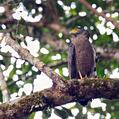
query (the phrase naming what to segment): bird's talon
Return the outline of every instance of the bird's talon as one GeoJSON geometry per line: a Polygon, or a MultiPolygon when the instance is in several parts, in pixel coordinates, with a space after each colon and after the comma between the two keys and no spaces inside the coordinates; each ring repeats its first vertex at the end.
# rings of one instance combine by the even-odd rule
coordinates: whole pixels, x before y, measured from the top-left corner
{"type": "Polygon", "coordinates": [[[79,70],[79,74],[81,81],[83,78],[80,71],[79,70]]]}

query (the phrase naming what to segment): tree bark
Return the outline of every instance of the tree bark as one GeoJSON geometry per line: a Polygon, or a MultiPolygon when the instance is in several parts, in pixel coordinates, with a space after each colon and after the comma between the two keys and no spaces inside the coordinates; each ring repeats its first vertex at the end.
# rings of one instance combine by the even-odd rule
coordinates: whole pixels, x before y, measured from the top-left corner
{"type": "Polygon", "coordinates": [[[63,88],[58,85],[54,88],[53,86],[52,88],[43,90],[44,91],[34,93],[28,96],[25,96],[17,100],[6,103],[0,105],[0,118],[3,119],[20,119],[27,116],[31,113],[37,111],[42,111],[45,109],[50,108],[71,102],[77,102],[88,99],[91,100],[95,98],[117,99],[119,99],[119,79],[102,79],[96,78],[88,79],[90,78],[86,78],[81,81],[77,80],[69,80],[65,81],[64,86],[64,88],[63,88]]]}

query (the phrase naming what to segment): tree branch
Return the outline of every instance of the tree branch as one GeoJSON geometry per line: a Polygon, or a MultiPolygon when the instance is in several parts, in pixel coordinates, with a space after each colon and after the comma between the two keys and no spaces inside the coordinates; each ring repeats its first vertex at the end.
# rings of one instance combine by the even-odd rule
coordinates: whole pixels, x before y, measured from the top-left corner
{"type": "Polygon", "coordinates": [[[50,45],[56,49],[54,50],[67,50],[68,48],[67,44],[62,40],[59,40],[55,37],[57,36],[54,36],[48,33],[46,33],[48,34],[44,33],[41,38],[41,42],[46,43],[50,45]]]}
{"type": "Polygon", "coordinates": [[[100,53],[98,54],[102,56],[100,57],[109,58],[107,59],[112,59],[112,58],[118,61],[119,61],[119,49],[103,48],[101,47],[96,47],[96,53],[100,53]]]}
{"type": "Polygon", "coordinates": [[[56,63],[54,63],[47,65],[51,68],[58,68],[59,66],[66,65],[67,64],[67,60],[63,60],[56,63]]]}
{"type": "Polygon", "coordinates": [[[53,84],[57,84],[60,85],[58,84],[62,85],[63,83],[63,81],[61,77],[51,69],[42,62],[41,63],[40,59],[36,58],[31,55],[29,51],[21,47],[20,45],[7,35],[4,35],[2,32],[0,35],[0,41],[1,43],[3,39],[5,41],[7,45],[11,46],[21,57],[21,58],[26,60],[30,63],[35,66],[41,71],[43,72],[49,77],[53,80],[53,84]]]}
{"type": "Polygon", "coordinates": [[[119,99],[119,94],[118,96],[119,90],[119,79],[100,79],[96,78],[88,79],[84,78],[86,79],[82,79],[82,81],[76,80],[67,80],[65,83],[65,84],[64,88],[61,87],[57,85],[55,88],[46,89],[40,92],[33,93],[32,95],[26,96],[17,100],[7,103],[1,104],[0,107],[0,118],[3,119],[14,119],[18,118],[19,119],[22,117],[27,116],[31,113],[39,110],[40,111],[41,111],[50,107],[51,108],[65,104],[71,102],[79,102],[83,100],[90,100],[96,98],[116,99],[119,99]]]}
{"type": "Polygon", "coordinates": [[[115,20],[110,17],[108,17],[102,12],[98,12],[96,9],[92,8],[92,7],[88,2],[84,0],[80,0],[80,4],[81,2],[86,8],[90,10],[95,14],[98,16],[101,16],[107,20],[105,21],[109,21],[117,28],[119,28],[119,23],[115,21],[115,20]]]}
{"type": "Polygon", "coordinates": [[[7,86],[7,84],[5,80],[2,72],[0,68],[0,89],[2,93],[3,101],[4,102],[6,102],[10,100],[10,97],[9,92],[7,86]]]}

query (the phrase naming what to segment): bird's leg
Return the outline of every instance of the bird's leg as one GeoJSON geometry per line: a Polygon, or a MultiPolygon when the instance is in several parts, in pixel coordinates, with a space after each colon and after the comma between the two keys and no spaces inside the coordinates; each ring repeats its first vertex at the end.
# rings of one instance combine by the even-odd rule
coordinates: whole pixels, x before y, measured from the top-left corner
{"type": "Polygon", "coordinates": [[[80,79],[84,79],[83,78],[80,71],[77,73],[79,73],[80,79]]]}

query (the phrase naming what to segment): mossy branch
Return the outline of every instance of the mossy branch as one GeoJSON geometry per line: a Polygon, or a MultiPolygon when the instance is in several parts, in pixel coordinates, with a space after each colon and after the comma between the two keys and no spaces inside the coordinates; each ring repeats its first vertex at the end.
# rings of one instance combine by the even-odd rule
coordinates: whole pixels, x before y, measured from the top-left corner
{"type": "Polygon", "coordinates": [[[82,100],[90,100],[96,98],[116,99],[119,99],[119,79],[103,79],[94,78],[90,79],[83,79],[82,81],[76,80],[69,80],[65,81],[65,83],[64,88],[61,87],[57,85],[55,88],[46,89],[40,92],[37,92],[32,94],[28,96],[24,96],[23,98],[17,99],[17,100],[6,103],[0,105],[0,118],[3,119],[20,119],[27,116],[31,113],[37,111],[42,111],[45,109],[50,108],[71,102],[78,102],[82,100]]]}

